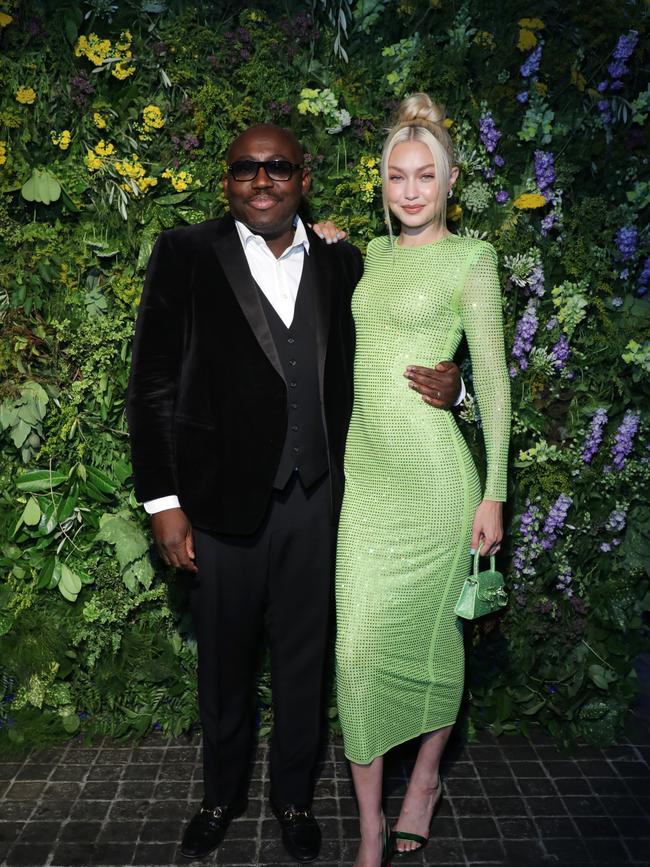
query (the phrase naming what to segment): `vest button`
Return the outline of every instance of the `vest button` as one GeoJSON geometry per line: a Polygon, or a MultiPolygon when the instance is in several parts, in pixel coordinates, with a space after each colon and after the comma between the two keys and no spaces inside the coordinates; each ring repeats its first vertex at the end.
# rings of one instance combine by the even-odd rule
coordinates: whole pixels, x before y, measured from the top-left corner
{"type": "Polygon", "coordinates": [[[289,384],[291,388],[296,388],[297,384],[297,381],[292,380],[289,384]]]}
{"type": "Polygon", "coordinates": [[[292,410],[297,410],[298,408],[298,404],[296,403],[291,403],[290,406],[292,410]]]}
{"type": "Polygon", "coordinates": [[[298,454],[299,452],[299,447],[295,446],[294,446],[292,450],[294,454],[298,454]]]}
{"type": "Polygon", "coordinates": [[[299,426],[297,425],[292,425],[291,429],[293,432],[297,432],[299,430],[299,426]]]}
{"type": "Polygon", "coordinates": [[[289,362],[291,366],[295,366],[297,362],[296,359],[290,359],[290,362],[289,362]]]}
{"type": "Polygon", "coordinates": [[[295,341],[296,340],[292,337],[289,337],[287,341],[289,344],[293,344],[295,341]]]}

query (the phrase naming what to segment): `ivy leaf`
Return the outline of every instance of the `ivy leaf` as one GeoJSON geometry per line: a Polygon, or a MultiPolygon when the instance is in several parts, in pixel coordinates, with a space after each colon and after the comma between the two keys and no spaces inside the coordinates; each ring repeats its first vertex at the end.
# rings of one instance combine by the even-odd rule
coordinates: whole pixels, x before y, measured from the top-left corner
{"type": "Polygon", "coordinates": [[[148,541],[141,529],[128,517],[128,513],[120,513],[113,515],[106,513],[100,518],[100,529],[96,537],[97,540],[107,542],[115,547],[116,555],[122,571],[122,577],[129,590],[135,592],[139,583],[147,589],[150,587],[154,573],[148,558],[148,541]]]}
{"type": "Polygon", "coordinates": [[[73,734],[79,729],[80,725],[80,720],[76,712],[71,714],[67,714],[62,717],[62,724],[65,731],[69,734],[73,734]]]}

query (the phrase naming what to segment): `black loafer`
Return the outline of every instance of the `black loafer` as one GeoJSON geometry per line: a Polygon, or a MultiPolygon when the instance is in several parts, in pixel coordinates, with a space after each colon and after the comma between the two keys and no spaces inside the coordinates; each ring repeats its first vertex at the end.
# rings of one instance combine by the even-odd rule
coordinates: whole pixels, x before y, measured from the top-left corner
{"type": "Polygon", "coordinates": [[[280,824],[282,831],[282,841],[289,854],[298,861],[307,862],[315,860],[318,856],[321,843],[321,831],[310,809],[300,809],[293,804],[289,804],[279,807],[271,803],[272,809],[280,824]]]}
{"type": "Polygon", "coordinates": [[[184,833],[181,848],[182,857],[189,860],[199,860],[214,851],[222,841],[231,821],[246,810],[246,802],[229,805],[210,807],[204,803],[200,810],[193,816],[184,833]]]}

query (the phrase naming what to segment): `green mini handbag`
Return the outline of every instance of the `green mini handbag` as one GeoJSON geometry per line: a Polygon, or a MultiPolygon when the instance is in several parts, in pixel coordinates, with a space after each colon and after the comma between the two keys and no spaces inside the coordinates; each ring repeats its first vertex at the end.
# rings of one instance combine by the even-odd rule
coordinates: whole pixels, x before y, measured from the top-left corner
{"type": "Polygon", "coordinates": [[[456,615],[467,620],[473,620],[501,609],[507,604],[508,596],[505,590],[503,575],[495,569],[495,558],[493,554],[490,558],[490,570],[478,572],[480,552],[480,545],[474,556],[474,562],[473,573],[466,578],[458,601],[454,610],[456,615]]]}

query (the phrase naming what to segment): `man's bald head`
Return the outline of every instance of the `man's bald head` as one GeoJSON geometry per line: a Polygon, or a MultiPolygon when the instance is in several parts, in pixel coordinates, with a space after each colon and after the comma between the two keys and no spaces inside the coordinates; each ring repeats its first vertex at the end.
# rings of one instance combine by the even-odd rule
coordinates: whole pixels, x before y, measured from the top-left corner
{"type": "Polygon", "coordinates": [[[252,125],[242,133],[230,144],[227,154],[227,159],[229,163],[233,161],[233,154],[237,153],[237,158],[241,158],[240,154],[245,153],[249,150],[255,150],[260,139],[267,141],[271,139],[282,143],[282,150],[292,162],[301,163],[303,159],[303,149],[298,139],[292,130],[268,123],[252,125]]]}

